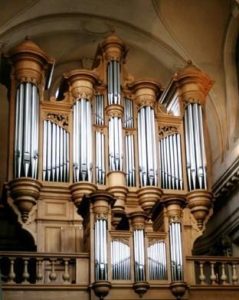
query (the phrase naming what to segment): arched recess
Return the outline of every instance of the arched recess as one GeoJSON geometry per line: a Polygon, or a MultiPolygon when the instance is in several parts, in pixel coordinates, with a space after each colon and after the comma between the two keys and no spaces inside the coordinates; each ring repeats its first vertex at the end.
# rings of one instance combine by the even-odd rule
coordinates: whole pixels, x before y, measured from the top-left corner
{"type": "Polygon", "coordinates": [[[228,130],[229,134],[228,141],[228,149],[232,149],[239,140],[239,98],[238,75],[236,67],[236,49],[237,41],[239,38],[239,6],[235,1],[230,20],[229,21],[225,38],[224,47],[224,67],[225,75],[226,97],[227,108],[228,130]]]}

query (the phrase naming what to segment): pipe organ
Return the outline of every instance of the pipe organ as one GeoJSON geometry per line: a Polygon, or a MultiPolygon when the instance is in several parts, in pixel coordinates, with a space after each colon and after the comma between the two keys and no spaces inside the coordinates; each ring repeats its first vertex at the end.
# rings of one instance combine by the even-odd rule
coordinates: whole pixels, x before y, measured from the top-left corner
{"type": "Polygon", "coordinates": [[[49,85],[47,81],[54,62],[36,45],[28,40],[15,48],[9,55],[12,65],[12,85],[10,101],[12,117],[10,121],[10,155],[8,169],[8,180],[9,196],[22,219],[18,218],[26,228],[34,205],[38,210],[39,196],[43,204],[49,191],[50,199],[57,199],[58,191],[63,190],[70,195],[69,203],[74,203],[83,219],[85,250],[90,252],[90,280],[96,295],[102,298],[108,294],[116,282],[130,284],[139,295],[147,292],[151,284],[169,283],[173,293],[178,297],[186,291],[185,255],[191,255],[184,246],[191,236],[185,228],[197,228],[197,232],[202,232],[211,211],[212,197],[210,190],[209,163],[207,156],[204,105],[207,94],[212,84],[208,76],[190,62],[175,74],[168,87],[164,88],[155,80],[135,80],[126,69],[126,46],[116,35],[112,33],[98,48],[92,70],[78,69],[64,73],[60,87],[60,94],[64,94],[63,99],[45,99],[44,88],[49,85]]]}

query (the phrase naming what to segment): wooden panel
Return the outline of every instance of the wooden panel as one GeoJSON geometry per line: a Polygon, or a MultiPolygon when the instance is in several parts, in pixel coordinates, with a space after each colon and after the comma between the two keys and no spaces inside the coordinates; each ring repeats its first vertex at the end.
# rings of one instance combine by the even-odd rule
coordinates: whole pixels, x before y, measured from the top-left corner
{"type": "Polygon", "coordinates": [[[45,251],[48,252],[60,252],[61,250],[61,227],[46,227],[45,230],[45,251]]]}

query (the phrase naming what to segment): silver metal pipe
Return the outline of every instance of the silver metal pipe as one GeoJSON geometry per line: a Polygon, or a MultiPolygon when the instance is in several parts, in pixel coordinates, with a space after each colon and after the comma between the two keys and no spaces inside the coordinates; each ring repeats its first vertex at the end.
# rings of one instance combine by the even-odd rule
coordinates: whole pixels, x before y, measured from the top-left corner
{"type": "Polygon", "coordinates": [[[49,181],[51,177],[51,153],[52,149],[51,148],[51,138],[52,140],[51,131],[51,121],[48,120],[47,123],[47,181],[49,181]]]}
{"type": "Polygon", "coordinates": [[[67,174],[66,181],[69,181],[69,177],[70,161],[70,136],[69,132],[66,133],[67,137],[67,149],[66,164],[66,170],[67,174]]]}
{"type": "Polygon", "coordinates": [[[105,184],[105,141],[104,143],[105,137],[103,133],[102,133],[101,137],[102,151],[102,160],[101,158],[102,162],[102,184],[105,184]]]}
{"type": "Polygon", "coordinates": [[[37,103],[36,95],[34,87],[35,87],[32,83],[31,86],[31,96],[30,94],[31,101],[31,105],[30,103],[31,109],[31,123],[30,127],[31,137],[30,136],[31,142],[31,159],[30,157],[31,163],[31,174],[32,178],[35,178],[36,174],[35,170],[36,168],[36,164],[35,159],[37,158],[37,154],[38,150],[36,146],[36,120],[37,112],[36,101],[37,103]]]}
{"type": "Polygon", "coordinates": [[[195,189],[196,189],[196,167],[195,148],[195,136],[193,120],[192,109],[192,104],[189,104],[188,107],[187,111],[188,111],[189,129],[190,152],[191,164],[191,170],[192,184],[192,188],[195,189]]]}
{"type": "Polygon", "coordinates": [[[118,118],[118,127],[119,135],[118,133],[119,139],[119,157],[120,161],[118,162],[120,162],[119,169],[121,172],[123,169],[123,147],[122,142],[123,144],[122,131],[122,122],[121,118],[118,118]]]}
{"type": "Polygon", "coordinates": [[[55,163],[56,171],[56,175],[55,177],[57,182],[59,181],[60,175],[60,129],[59,125],[56,125],[56,140],[55,138],[56,144],[56,158],[55,163]]]}
{"type": "Polygon", "coordinates": [[[21,177],[22,166],[23,150],[23,140],[24,120],[23,115],[24,117],[24,95],[25,85],[22,83],[19,88],[20,92],[19,97],[19,114],[18,131],[17,136],[18,134],[17,149],[18,153],[17,168],[17,176],[18,178],[21,177]]]}
{"type": "Polygon", "coordinates": [[[29,173],[30,163],[30,157],[31,141],[31,137],[30,133],[31,127],[31,83],[26,83],[25,86],[25,98],[24,105],[25,103],[24,110],[24,134],[23,153],[23,162],[24,170],[23,168],[24,174],[24,176],[27,177],[29,173]]]}
{"type": "Polygon", "coordinates": [[[202,157],[201,144],[199,126],[199,121],[198,104],[194,103],[192,109],[193,121],[194,125],[195,143],[196,164],[196,171],[200,190],[201,189],[203,188],[203,166],[202,157]]]}
{"type": "Polygon", "coordinates": [[[141,151],[142,151],[142,176],[143,186],[147,185],[147,176],[148,178],[147,169],[147,157],[146,142],[147,134],[145,126],[145,120],[146,122],[145,113],[145,108],[141,108],[140,110],[141,122],[141,142],[142,148],[138,150],[141,151]]]}
{"type": "Polygon", "coordinates": [[[188,184],[189,190],[192,190],[192,186],[191,171],[191,159],[190,150],[189,131],[189,127],[188,112],[186,108],[185,110],[184,119],[185,135],[186,153],[186,164],[187,170],[188,184]]]}
{"type": "Polygon", "coordinates": [[[203,168],[204,178],[204,188],[207,189],[207,174],[206,172],[207,162],[205,148],[204,132],[203,125],[203,120],[202,107],[203,106],[199,105],[199,120],[200,136],[202,151],[203,168]]]}
{"type": "Polygon", "coordinates": [[[149,183],[149,185],[153,185],[153,170],[153,153],[152,146],[153,148],[152,133],[152,126],[151,121],[152,123],[151,116],[151,108],[149,107],[145,107],[146,121],[146,136],[145,134],[146,142],[146,148],[147,166],[147,175],[149,183]]]}
{"type": "Polygon", "coordinates": [[[166,150],[165,148],[166,154],[167,170],[168,186],[169,190],[170,189],[172,188],[171,179],[172,179],[171,174],[172,174],[171,171],[170,155],[169,141],[169,137],[168,135],[165,139],[165,144],[166,150]]]}
{"type": "Polygon", "coordinates": [[[48,121],[44,120],[43,125],[43,178],[44,182],[46,179],[47,163],[47,139],[48,141],[47,136],[47,122],[48,121]]]}
{"type": "Polygon", "coordinates": [[[174,161],[173,148],[172,135],[170,135],[168,136],[169,152],[170,161],[171,169],[171,177],[172,189],[175,189],[175,165],[174,161]]]}
{"type": "Polygon", "coordinates": [[[20,109],[19,110],[20,102],[20,93],[19,88],[18,86],[16,93],[16,97],[15,101],[16,105],[15,114],[15,134],[14,151],[14,175],[16,178],[20,176],[17,176],[18,172],[18,166],[19,152],[18,147],[19,129],[20,109]]]}
{"type": "Polygon", "coordinates": [[[51,159],[52,165],[51,167],[52,181],[55,181],[56,169],[56,151],[57,153],[58,149],[56,149],[56,126],[58,126],[54,123],[52,123],[52,140],[51,138],[52,149],[51,153],[48,154],[51,155],[51,159]]]}
{"type": "Polygon", "coordinates": [[[92,129],[91,112],[91,105],[90,101],[88,101],[86,102],[87,108],[86,120],[87,122],[87,145],[86,143],[87,149],[87,163],[88,177],[88,181],[91,182],[92,182],[92,167],[93,163],[92,158],[92,129]]]}
{"type": "Polygon", "coordinates": [[[120,64],[117,60],[116,64],[117,68],[117,88],[118,100],[118,104],[120,104],[121,100],[121,79],[120,68],[120,64]]]}
{"type": "Polygon", "coordinates": [[[175,167],[175,175],[174,173],[175,179],[175,188],[178,189],[179,189],[179,166],[180,162],[178,158],[178,153],[177,138],[177,134],[173,134],[172,136],[173,152],[174,161],[175,167]]]}
{"type": "Polygon", "coordinates": [[[151,109],[152,127],[152,133],[153,137],[152,135],[153,147],[153,161],[154,177],[154,184],[156,187],[158,183],[157,176],[157,168],[158,170],[157,163],[157,158],[156,141],[155,122],[154,109],[151,109]]]}
{"type": "Polygon", "coordinates": [[[138,113],[138,151],[139,167],[139,172],[140,182],[140,186],[143,186],[142,169],[142,149],[141,134],[142,136],[141,129],[141,124],[140,113],[138,113]]]}

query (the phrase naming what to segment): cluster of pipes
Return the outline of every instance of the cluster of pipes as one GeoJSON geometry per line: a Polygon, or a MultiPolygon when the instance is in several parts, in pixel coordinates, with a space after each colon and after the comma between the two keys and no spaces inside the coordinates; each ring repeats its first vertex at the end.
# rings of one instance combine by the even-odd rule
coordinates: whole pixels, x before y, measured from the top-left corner
{"type": "Polygon", "coordinates": [[[111,255],[112,275],[112,279],[115,280],[129,280],[130,278],[130,247],[126,244],[118,240],[112,240],[111,243],[111,255]]]}
{"type": "MultiPolygon", "coordinates": [[[[137,181],[135,151],[134,119],[133,102],[130,98],[121,99],[121,70],[120,61],[111,58],[107,65],[107,80],[108,106],[124,106],[124,115],[108,115],[108,143],[106,141],[106,135],[104,130],[105,122],[105,106],[104,95],[98,93],[94,98],[95,126],[95,133],[93,137],[92,114],[92,105],[90,99],[82,98],[75,99],[73,107],[73,129],[72,133],[73,149],[73,182],[85,181],[94,182],[98,184],[106,184],[107,161],[106,156],[108,152],[108,171],[125,171],[127,186],[136,186],[137,181]],[[94,144],[96,151],[92,151],[94,144]],[[108,151],[105,149],[108,144],[108,151]]],[[[139,182],[140,186],[160,186],[164,189],[171,189],[180,190],[184,189],[182,160],[183,154],[181,135],[178,131],[162,137],[157,140],[155,115],[154,108],[146,104],[139,108],[137,115],[137,133],[139,182]],[[160,172],[158,174],[158,160],[160,172]]],[[[15,127],[14,172],[15,178],[26,177],[38,178],[39,128],[39,95],[37,86],[33,83],[23,82],[18,85],[16,93],[16,110],[15,127]]],[[[202,189],[207,189],[206,158],[204,142],[202,108],[199,103],[188,103],[185,109],[184,119],[186,160],[187,177],[189,190],[202,189]]],[[[70,134],[62,127],[46,119],[43,123],[43,158],[42,179],[48,181],[67,182],[70,178],[70,134]]]]}
{"type": "Polygon", "coordinates": [[[157,178],[158,174],[157,173],[157,156],[156,143],[155,124],[155,120],[154,109],[149,106],[145,106],[140,109],[138,113],[138,142],[139,162],[140,182],[141,186],[146,186],[148,185],[153,186],[157,186],[158,181],[157,178]]]}
{"type": "Polygon", "coordinates": [[[70,146],[69,137],[69,133],[63,128],[57,124],[49,120],[44,120],[43,141],[43,180],[48,181],[67,182],[69,179],[69,144],[70,146]]]}
{"type": "MultiPolygon", "coordinates": [[[[135,163],[135,156],[134,135],[129,131],[125,136],[125,162],[126,168],[125,167],[126,176],[126,182],[128,186],[135,186],[136,184],[135,163]]],[[[124,127],[127,129],[133,129],[134,127],[134,123],[133,104],[132,100],[125,98],[124,101],[124,127]]]]}
{"type": "Polygon", "coordinates": [[[205,144],[204,142],[203,125],[202,108],[200,104],[196,103],[188,103],[188,104],[185,110],[184,120],[185,130],[186,152],[186,157],[187,161],[186,163],[188,183],[189,190],[200,189],[207,189],[206,163],[205,144]]]}
{"type": "MultiPolygon", "coordinates": [[[[95,164],[96,172],[96,183],[99,184],[105,184],[105,136],[103,132],[96,130],[95,134],[96,146],[97,151],[96,154],[96,160],[95,164]]],[[[99,94],[95,96],[95,123],[97,127],[98,128],[102,128],[100,127],[104,125],[104,96],[99,94]]]]}
{"type": "MultiPolygon", "coordinates": [[[[146,255],[145,250],[145,234],[143,229],[134,229],[133,234],[134,267],[134,277],[136,282],[142,282],[146,280],[146,256],[147,254],[148,272],[148,276],[150,280],[163,280],[167,279],[167,266],[166,245],[164,241],[159,240],[148,246],[146,255]]],[[[95,276],[96,280],[108,280],[107,243],[107,223],[105,219],[98,219],[95,223],[95,276]]],[[[129,280],[131,277],[130,247],[119,240],[113,239],[111,242],[111,262],[112,280],[129,280]]],[[[170,257],[171,267],[171,274],[173,282],[183,280],[183,266],[182,247],[181,224],[180,222],[171,222],[169,226],[170,257]]]]}
{"type": "Polygon", "coordinates": [[[149,246],[148,249],[148,265],[149,279],[152,280],[162,280],[167,278],[167,271],[166,264],[167,266],[166,259],[166,246],[164,241],[156,241],[156,242],[149,246]]]}
{"type": "Polygon", "coordinates": [[[181,137],[179,133],[174,133],[160,139],[159,144],[160,154],[161,184],[162,189],[172,189],[183,190],[183,181],[182,166],[181,143],[181,137]]]}
{"type": "Polygon", "coordinates": [[[23,82],[18,85],[16,92],[16,107],[15,130],[15,139],[14,158],[15,156],[14,165],[14,172],[15,178],[24,177],[31,177],[35,179],[37,178],[38,164],[38,150],[39,122],[39,94],[37,86],[35,84],[28,82],[23,82]]]}
{"type": "Polygon", "coordinates": [[[169,233],[170,251],[171,271],[172,282],[173,281],[178,281],[183,280],[183,265],[182,248],[182,244],[181,223],[176,221],[172,221],[169,226],[169,233]]]}
{"type": "Polygon", "coordinates": [[[98,280],[107,280],[108,278],[108,273],[107,252],[107,220],[103,219],[97,219],[95,223],[95,241],[94,239],[95,245],[95,279],[98,280]]]}
{"type": "Polygon", "coordinates": [[[90,100],[82,98],[76,100],[73,107],[73,174],[74,182],[83,181],[87,181],[92,182],[92,176],[93,160],[92,151],[92,123],[91,119],[92,113],[90,100]]]}

